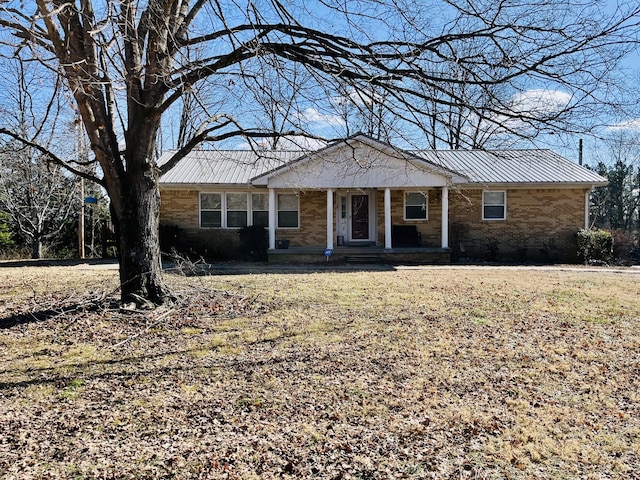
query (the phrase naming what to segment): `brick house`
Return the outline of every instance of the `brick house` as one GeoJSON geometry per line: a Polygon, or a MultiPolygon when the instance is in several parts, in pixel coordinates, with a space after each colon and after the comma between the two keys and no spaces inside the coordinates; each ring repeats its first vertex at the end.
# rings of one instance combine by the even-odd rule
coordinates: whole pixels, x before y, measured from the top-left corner
{"type": "Polygon", "coordinates": [[[449,262],[453,257],[516,259],[571,260],[575,254],[575,232],[589,225],[589,199],[592,189],[606,184],[606,179],[549,150],[461,151],[405,151],[359,134],[313,152],[287,151],[193,151],[161,179],[161,225],[178,227],[180,247],[232,259],[237,253],[239,228],[248,225],[263,225],[268,231],[269,261],[340,261],[370,258],[431,263],[449,262]]]}

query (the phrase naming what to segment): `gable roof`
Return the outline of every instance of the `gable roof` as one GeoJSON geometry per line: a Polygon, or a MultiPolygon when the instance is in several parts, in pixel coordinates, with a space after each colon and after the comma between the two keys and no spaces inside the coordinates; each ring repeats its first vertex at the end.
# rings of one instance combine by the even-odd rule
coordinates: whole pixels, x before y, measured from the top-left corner
{"type": "Polygon", "coordinates": [[[269,171],[252,179],[252,184],[280,188],[294,187],[307,188],[365,188],[388,187],[394,188],[443,186],[453,183],[466,183],[467,179],[439,164],[432,163],[428,160],[417,157],[412,153],[394,147],[361,134],[335,142],[319,150],[303,154],[300,158],[269,171]]]}
{"type": "MultiPolygon", "coordinates": [[[[297,186],[312,188],[372,187],[376,177],[382,184],[374,186],[391,186],[408,185],[419,180],[428,181],[439,178],[432,185],[441,185],[444,179],[453,184],[509,185],[577,185],[594,186],[607,185],[607,180],[593,171],[585,168],[550,150],[506,150],[494,151],[472,150],[425,150],[405,151],[363,135],[358,134],[313,152],[293,151],[211,150],[195,150],[190,153],[160,179],[161,186],[215,185],[240,186],[256,185],[297,186]],[[366,148],[370,155],[377,156],[379,161],[372,161],[362,172],[362,180],[355,182],[346,178],[353,178],[354,166],[362,167],[361,162],[354,153],[359,146],[366,148]],[[401,174],[392,182],[389,172],[393,167],[401,174]],[[382,160],[385,154],[390,160],[386,166],[382,160]]],[[[167,152],[159,160],[160,165],[171,156],[172,152],[167,152]]]]}

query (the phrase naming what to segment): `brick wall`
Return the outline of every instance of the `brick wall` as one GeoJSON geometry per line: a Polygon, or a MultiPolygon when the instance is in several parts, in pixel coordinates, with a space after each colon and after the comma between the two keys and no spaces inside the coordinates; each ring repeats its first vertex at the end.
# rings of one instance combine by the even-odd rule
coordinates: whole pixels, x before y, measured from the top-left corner
{"type": "MultiPolygon", "coordinates": [[[[456,254],[464,247],[464,256],[483,260],[489,256],[488,242],[493,242],[498,247],[498,259],[513,260],[575,261],[575,232],[584,226],[584,203],[585,189],[507,189],[507,220],[482,220],[482,189],[469,190],[449,188],[449,243],[456,254]]],[[[428,221],[404,221],[404,190],[391,190],[391,205],[392,224],[413,224],[421,232],[423,246],[437,247],[441,245],[441,193],[441,189],[428,189],[428,221]]],[[[378,244],[384,246],[384,191],[377,192],[378,226],[377,230],[378,244]]]]}
{"type": "MultiPolygon", "coordinates": [[[[190,250],[197,252],[201,251],[216,258],[232,258],[238,254],[239,238],[236,229],[199,229],[198,202],[199,190],[169,190],[163,189],[161,193],[161,206],[160,210],[161,224],[175,226],[181,230],[180,249],[186,252],[190,250]]],[[[326,191],[311,191],[299,193],[300,223],[300,228],[284,229],[276,229],[276,240],[285,239],[290,240],[290,246],[321,246],[326,244],[326,191]]]]}
{"type": "Polygon", "coordinates": [[[308,191],[299,193],[300,224],[298,229],[276,229],[276,239],[286,239],[290,240],[290,246],[321,246],[326,245],[326,231],[327,225],[326,216],[326,200],[327,196],[326,191],[308,191]]]}
{"type": "MultiPolygon", "coordinates": [[[[397,225],[405,224],[408,225],[415,225],[417,229],[422,235],[422,245],[430,247],[441,247],[441,190],[435,189],[427,189],[422,192],[427,193],[428,199],[428,220],[404,220],[404,190],[391,190],[391,225],[397,225]]],[[[377,191],[377,202],[378,222],[377,227],[378,245],[384,246],[384,190],[377,191]]]]}
{"type": "MultiPolygon", "coordinates": [[[[481,259],[487,257],[489,252],[487,244],[491,239],[498,246],[500,259],[562,261],[575,259],[575,232],[584,226],[584,189],[507,189],[507,219],[503,221],[482,221],[482,189],[467,190],[451,188],[449,192],[449,233],[450,245],[455,253],[459,253],[460,247],[464,248],[464,256],[481,259]]],[[[180,239],[182,248],[203,250],[215,257],[232,257],[237,254],[238,242],[237,231],[232,229],[198,229],[198,190],[166,190],[162,189],[161,224],[178,226],[183,232],[180,239]]],[[[326,244],[326,191],[321,191],[300,192],[300,229],[276,229],[276,239],[288,239],[291,246],[322,246],[326,244]]],[[[404,221],[404,191],[396,190],[391,191],[392,213],[392,224],[414,224],[421,233],[423,246],[440,247],[441,232],[441,189],[428,189],[428,221],[404,221]]],[[[377,209],[377,245],[384,245],[384,190],[378,190],[375,198],[377,209]]]]}
{"type": "Polygon", "coordinates": [[[198,215],[198,198],[199,192],[196,190],[167,190],[161,189],[161,200],[160,211],[161,223],[175,225],[187,230],[198,229],[199,222],[198,215]]]}
{"type": "Polygon", "coordinates": [[[233,258],[239,256],[239,238],[236,229],[199,229],[199,213],[198,206],[199,190],[171,190],[161,189],[160,222],[161,226],[174,226],[179,228],[179,234],[175,241],[177,249],[182,253],[190,253],[204,256],[208,258],[225,259],[233,258]]]}
{"type": "Polygon", "coordinates": [[[507,189],[507,205],[506,220],[482,220],[482,190],[450,190],[449,212],[450,226],[450,245],[457,254],[461,246],[465,251],[465,255],[475,258],[485,258],[489,255],[488,241],[495,241],[499,250],[499,259],[559,261],[571,261],[575,259],[575,232],[584,226],[584,202],[586,189],[507,189]]]}

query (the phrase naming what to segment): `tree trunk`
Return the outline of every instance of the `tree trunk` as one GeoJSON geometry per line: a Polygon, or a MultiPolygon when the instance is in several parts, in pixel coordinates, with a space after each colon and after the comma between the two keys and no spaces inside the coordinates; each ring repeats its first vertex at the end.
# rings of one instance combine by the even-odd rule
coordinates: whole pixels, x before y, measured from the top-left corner
{"type": "Polygon", "coordinates": [[[114,223],[118,240],[118,256],[120,267],[121,299],[125,303],[135,302],[138,306],[161,305],[173,298],[168,287],[163,280],[159,239],[159,212],[160,196],[157,182],[148,175],[133,175],[129,176],[129,190],[122,193],[125,197],[120,203],[123,207],[118,211],[113,211],[116,215],[114,223]]]}
{"type": "Polygon", "coordinates": [[[36,236],[37,237],[33,237],[31,244],[31,258],[34,259],[40,259],[42,256],[42,241],[40,237],[36,236]]]}

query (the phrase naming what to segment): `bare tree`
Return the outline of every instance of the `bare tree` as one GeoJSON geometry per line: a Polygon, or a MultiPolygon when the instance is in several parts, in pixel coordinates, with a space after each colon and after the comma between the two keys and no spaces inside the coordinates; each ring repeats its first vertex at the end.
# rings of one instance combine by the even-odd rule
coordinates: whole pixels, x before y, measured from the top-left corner
{"type": "MultiPolygon", "coordinates": [[[[8,215],[15,234],[30,246],[32,259],[41,258],[44,246],[52,242],[74,216],[78,204],[75,183],[59,164],[50,162],[48,156],[40,150],[15,141],[0,146],[0,209],[8,215]]],[[[38,138],[41,144],[48,147],[58,140],[54,134],[59,123],[58,111],[60,106],[60,98],[55,89],[43,92],[37,71],[26,62],[15,61],[6,64],[2,75],[4,117],[22,137],[38,138]]]]}
{"type": "MultiPolygon", "coordinates": [[[[614,63],[636,39],[639,5],[632,1],[612,14],[599,10],[599,3],[585,0],[535,0],[525,3],[489,0],[429,2],[428,8],[420,2],[374,0],[335,3],[306,1],[291,4],[266,0],[222,3],[205,0],[149,0],[143,1],[35,0],[35,4],[9,0],[1,3],[0,24],[14,36],[3,35],[5,55],[21,54],[39,62],[52,73],[61,76],[81,116],[101,175],[95,177],[10,128],[3,127],[0,131],[48,153],[50,157],[74,173],[92,178],[106,189],[111,200],[112,216],[119,236],[120,276],[123,299],[162,303],[171,295],[162,279],[158,241],[159,178],[202,141],[219,142],[235,136],[262,138],[281,134],[245,122],[239,95],[229,96],[248,72],[259,72],[259,60],[267,55],[277,57],[290,69],[294,63],[305,67],[319,93],[328,91],[337,79],[359,91],[385,91],[386,109],[417,126],[413,120],[421,102],[432,100],[443,106],[468,102],[448,86],[466,84],[489,90],[499,84],[518,90],[527,82],[567,88],[577,104],[597,103],[600,89],[614,63]],[[163,120],[179,105],[186,92],[207,93],[198,98],[215,98],[216,104],[198,103],[201,123],[167,163],[158,166],[154,157],[163,120]],[[467,44],[482,40],[486,49],[467,56],[467,44]],[[444,99],[432,97],[429,88],[448,93],[444,99]],[[440,66],[452,62],[459,67],[454,73],[440,66]]],[[[490,105],[486,115],[506,115],[526,122],[536,117],[490,105]]]]}
{"type": "Polygon", "coordinates": [[[44,245],[53,241],[71,219],[77,209],[77,189],[73,180],[66,175],[61,166],[48,163],[45,156],[31,147],[24,147],[13,144],[14,148],[6,147],[0,152],[0,209],[9,215],[10,222],[17,234],[29,244],[32,258],[37,259],[42,257],[44,245]]]}
{"type": "Polygon", "coordinates": [[[275,150],[281,146],[281,139],[293,131],[301,131],[299,119],[302,113],[298,101],[304,97],[304,93],[309,77],[301,66],[294,64],[287,67],[286,62],[274,55],[268,55],[260,58],[255,68],[250,72],[245,72],[241,79],[246,87],[251,99],[255,104],[255,108],[250,112],[255,118],[255,123],[267,131],[276,133],[270,138],[262,139],[262,143],[259,147],[275,150]]]}
{"type": "MultiPolygon", "coordinates": [[[[505,119],[502,115],[494,114],[499,110],[506,111],[505,91],[509,91],[508,85],[500,84],[489,86],[482,86],[472,83],[451,83],[446,89],[426,86],[426,95],[430,100],[424,101],[420,110],[415,114],[414,119],[424,133],[429,146],[433,149],[442,148],[456,149],[465,148],[477,149],[487,147],[491,141],[496,142],[503,140],[508,130],[509,119],[505,119]]],[[[454,63],[445,67],[454,71],[458,70],[458,66],[454,63]]],[[[460,72],[461,77],[464,81],[466,73],[460,72]]]]}
{"type": "Polygon", "coordinates": [[[363,133],[372,138],[382,141],[391,143],[394,136],[398,135],[396,128],[399,121],[385,105],[390,95],[384,89],[376,88],[370,88],[365,91],[356,90],[350,84],[339,86],[338,95],[334,100],[335,107],[340,117],[344,120],[345,130],[345,135],[349,136],[356,133],[363,133]]]}

